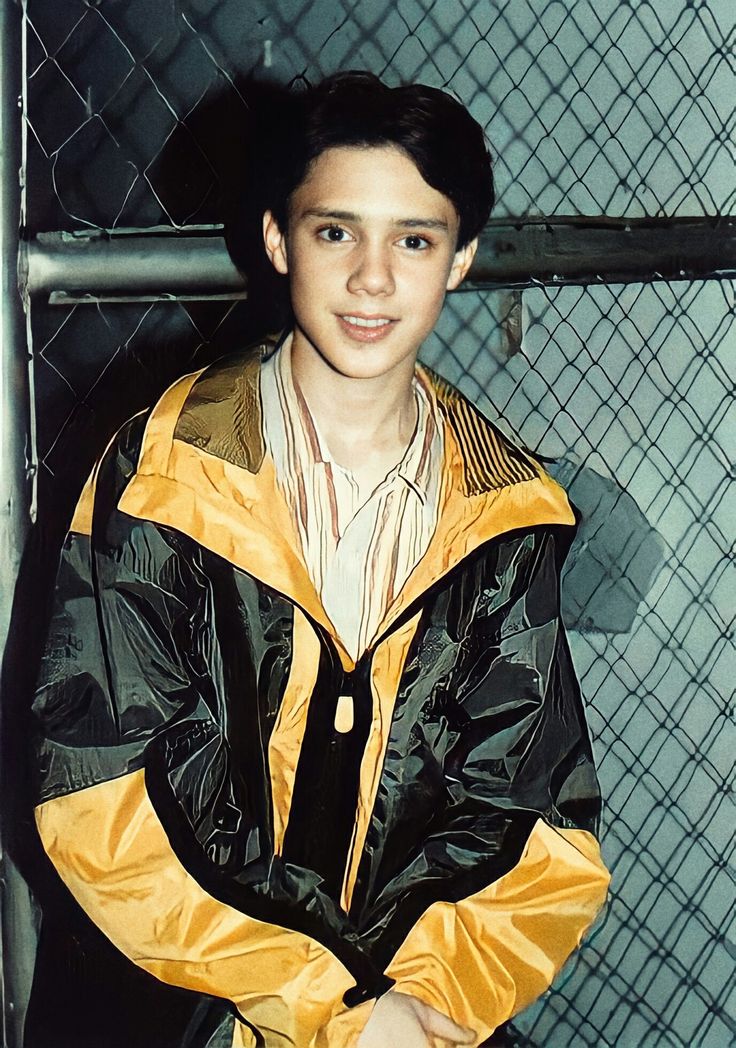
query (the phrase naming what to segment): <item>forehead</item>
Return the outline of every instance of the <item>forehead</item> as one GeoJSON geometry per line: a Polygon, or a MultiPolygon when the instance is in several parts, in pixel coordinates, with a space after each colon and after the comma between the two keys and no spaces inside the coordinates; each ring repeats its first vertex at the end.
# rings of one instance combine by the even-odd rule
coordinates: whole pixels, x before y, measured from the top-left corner
{"type": "Polygon", "coordinates": [[[459,222],[451,200],[426,182],[411,157],[397,146],[340,146],[327,149],[312,162],[305,178],[292,195],[290,213],[291,220],[297,220],[311,209],[355,214],[364,218],[408,219],[422,217],[444,221],[453,231],[459,222]]]}

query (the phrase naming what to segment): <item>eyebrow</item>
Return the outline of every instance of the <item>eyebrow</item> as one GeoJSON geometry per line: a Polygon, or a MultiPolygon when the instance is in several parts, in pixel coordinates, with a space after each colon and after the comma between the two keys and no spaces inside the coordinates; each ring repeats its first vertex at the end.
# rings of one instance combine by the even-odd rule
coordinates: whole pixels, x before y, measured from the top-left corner
{"type": "MultiPolygon", "coordinates": [[[[301,216],[303,218],[312,217],[330,220],[354,222],[361,222],[362,218],[358,213],[346,211],[317,208],[311,208],[304,211],[301,216]]],[[[396,219],[392,223],[396,228],[419,228],[449,231],[448,223],[441,219],[416,217],[412,218],[396,219]]]]}

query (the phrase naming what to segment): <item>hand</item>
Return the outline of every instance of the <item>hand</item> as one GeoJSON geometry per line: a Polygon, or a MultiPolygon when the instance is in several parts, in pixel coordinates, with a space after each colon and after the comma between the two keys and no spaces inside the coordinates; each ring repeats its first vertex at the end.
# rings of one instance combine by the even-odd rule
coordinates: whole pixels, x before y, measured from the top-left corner
{"type": "Polygon", "coordinates": [[[476,1036],[474,1031],[459,1025],[441,1012],[412,996],[391,990],[379,999],[357,1043],[357,1048],[439,1048],[439,1044],[458,1045],[472,1045],[476,1036]]]}

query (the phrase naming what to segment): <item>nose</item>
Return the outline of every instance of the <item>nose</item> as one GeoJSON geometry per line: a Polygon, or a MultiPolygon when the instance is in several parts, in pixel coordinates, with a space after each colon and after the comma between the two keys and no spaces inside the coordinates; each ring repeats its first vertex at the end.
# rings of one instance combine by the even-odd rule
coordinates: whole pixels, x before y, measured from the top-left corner
{"type": "Polygon", "coordinates": [[[354,293],[363,292],[372,295],[390,295],[395,289],[395,282],[393,273],[390,246],[379,244],[363,243],[353,257],[353,267],[348,280],[348,290],[354,293]]]}

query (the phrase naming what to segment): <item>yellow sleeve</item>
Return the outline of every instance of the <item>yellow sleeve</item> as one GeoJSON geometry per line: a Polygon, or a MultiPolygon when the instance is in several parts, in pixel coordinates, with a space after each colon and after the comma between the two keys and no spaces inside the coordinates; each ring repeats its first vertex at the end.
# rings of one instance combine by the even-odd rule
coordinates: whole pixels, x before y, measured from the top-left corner
{"type": "Polygon", "coordinates": [[[318,1032],[333,1016],[345,1011],[341,995],[355,984],[351,974],[329,950],[305,934],[256,920],[209,895],[178,861],[146,793],[143,770],[48,801],[36,808],[37,825],[45,848],[74,897],[110,940],[136,964],[163,981],[233,1001],[243,1019],[257,1027],[272,1048],[309,1048],[317,1043],[318,1032]]]}
{"type": "Polygon", "coordinates": [[[475,1031],[480,1045],[499,1025],[521,1011],[547,989],[571,953],[577,947],[605,901],[610,878],[594,836],[586,831],[553,828],[540,819],[535,825],[518,865],[487,887],[460,902],[435,902],[424,912],[394,956],[386,973],[396,980],[395,990],[411,994],[475,1031]]]}

